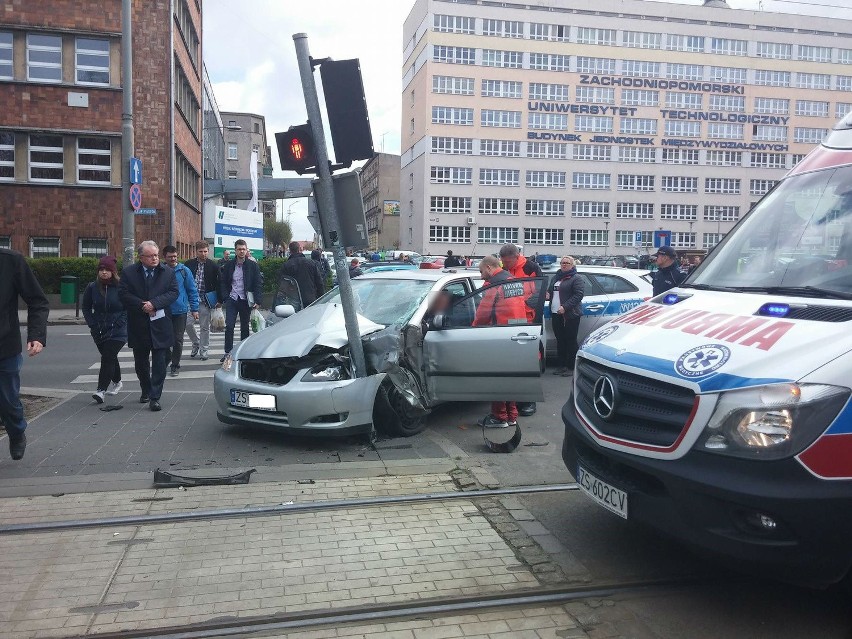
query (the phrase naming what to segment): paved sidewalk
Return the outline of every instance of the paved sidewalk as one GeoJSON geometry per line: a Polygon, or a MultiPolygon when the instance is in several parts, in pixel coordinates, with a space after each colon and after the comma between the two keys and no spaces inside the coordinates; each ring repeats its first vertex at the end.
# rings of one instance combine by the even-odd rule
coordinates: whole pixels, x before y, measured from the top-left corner
{"type": "MultiPolygon", "coordinates": [[[[81,310],[79,318],[75,316],[75,309],[55,309],[51,308],[49,312],[48,321],[48,325],[85,325],[85,321],[81,310]]],[[[19,323],[23,326],[26,326],[27,320],[27,310],[18,310],[19,323]]]]}
{"type": "MultiPolygon", "coordinates": [[[[279,516],[103,528],[0,536],[0,638],[60,637],[200,623],[223,617],[245,619],[264,615],[402,602],[440,597],[512,592],[540,585],[533,569],[521,560],[472,501],[457,500],[416,504],[369,507],[279,516]]],[[[445,473],[351,479],[252,483],[248,485],[158,490],[152,489],[2,499],[3,523],[12,523],[262,505],[396,494],[421,494],[456,490],[451,477],[445,473]]],[[[513,609],[479,614],[277,634],[283,637],[586,637],[566,608],[555,606],[532,610],[513,609]]]]}

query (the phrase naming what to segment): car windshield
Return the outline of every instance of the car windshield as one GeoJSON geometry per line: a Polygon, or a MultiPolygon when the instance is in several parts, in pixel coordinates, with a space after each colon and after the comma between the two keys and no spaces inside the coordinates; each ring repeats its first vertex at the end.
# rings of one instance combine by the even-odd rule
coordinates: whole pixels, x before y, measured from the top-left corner
{"type": "MultiPolygon", "coordinates": [[[[370,279],[363,276],[352,280],[352,287],[358,313],[376,323],[386,325],[401,325],[408,322],[433,286],[434,282],[427,280],[403,279],[370,279]]],[[[339,288],[335,288],[318,299],[314,304],[340,303],[339,288]]]]}
{"type": "Polygon", "coordinates": [[[820,297],[848,297],[852,292],[852,166],[837,168],[795,176],[785,181],[763,199],[695,272],[686,285],[733,288],[738,290],[798,294],[820,297]]]}

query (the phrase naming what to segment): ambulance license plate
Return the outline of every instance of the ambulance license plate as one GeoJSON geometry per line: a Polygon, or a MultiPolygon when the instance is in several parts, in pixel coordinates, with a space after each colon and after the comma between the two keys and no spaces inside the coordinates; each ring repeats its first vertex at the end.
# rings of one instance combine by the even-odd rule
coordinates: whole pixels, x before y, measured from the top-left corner
{"type": "Polygon", "coordinates": [[[585,470],[582,466],[578,465],[577,482],[581,491],[583,492],[600,505],[610,511],[625,519],[628,519],[628,497],[627,493],[614,487],[598,478],[594,475],[585,470]]]}

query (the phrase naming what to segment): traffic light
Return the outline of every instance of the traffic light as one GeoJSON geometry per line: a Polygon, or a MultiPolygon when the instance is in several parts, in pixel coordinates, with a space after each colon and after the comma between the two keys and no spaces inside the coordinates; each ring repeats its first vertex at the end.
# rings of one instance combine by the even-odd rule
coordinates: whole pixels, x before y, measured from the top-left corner
{"type": "Polygon", "coordinates": [[[305,124],[292,126],[285,132],[280,132],[275,135],[282,170],[291,170],[296,172],[300,175],[304,174],[317,165],[314,139],[310,122],[305,124]]]}

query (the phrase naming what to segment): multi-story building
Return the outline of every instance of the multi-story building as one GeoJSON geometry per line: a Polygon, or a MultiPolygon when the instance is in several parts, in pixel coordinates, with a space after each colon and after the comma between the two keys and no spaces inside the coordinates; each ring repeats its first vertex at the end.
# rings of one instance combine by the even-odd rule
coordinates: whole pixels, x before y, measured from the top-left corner
{"type": "Polygon", "coordinates": [[[524,3],[475,1],[417,0],[404,25],[401,168],[402,246],[424,253],[487,253],[503,242],[523,244],[527,253],[629,254],[651,245],[654,231],[669,230],[674,248],[698,250],[712,248],[756,200],[818,143],[839,117],[852,109],[852,21],[730,9],[723,0],[707,0],[703,6],[624,0],[533,0],[524,3]]]}
{"type": "MultiPolygon", "coordinates": [[[[122,255],[122,179],[121,152],[122,108],[120,0],[79,0],[60,4],[45,2],[6,3],[0,22],[0,244],[33,256],[122,255]]],[[[154,214],[136,216],[136,240],[153,239],[162,245],[173,242],[185,256],[201,233],[201,5],[200,0],[176,0],[171,3],[133,3],[133,87],[135,154],[143,163],[142,208],[156,210],[154,214]]]]}
{"type": "MultiPolygon", "coordinates": [[[[249,113],[231,112],[222,112],[221,113],[225,131],[225,161],[226,177],[232,179],[250,179],[251,151],[257,151],[257,178],[272,176],[271,150],[267,143],[265,120],[264,116],[249,113]]],[[[258,210],[262,212],[265,218],[275,216],[275,200],[258,200],[258,210]]],[[[247,207],[249,200],[225,200],[225,206],[242,209],[247,207]]]]}
{"type": "Polygon", "coordinates": [[[375,250],[394,249],[399,247],[400,241],[400,205],[399,201],[400,155],[378,153],[361,167],[359,177],[367,225],[369,248],[375,250]]]}
{"type": "MultiPolygon", "coordinates": [[[[225,179],[225,155],[224,126],[221,115],[205,65],[203,79],[202,110],[202,150],[203,154],[202,167],[202,173],[205,181],[209,180],[220,181],[225,179]]],[[[225,205],[222,192],[203,192],[202,237],[212,242],[214,238],[215,222],[215,207],[225,205]]]]}

